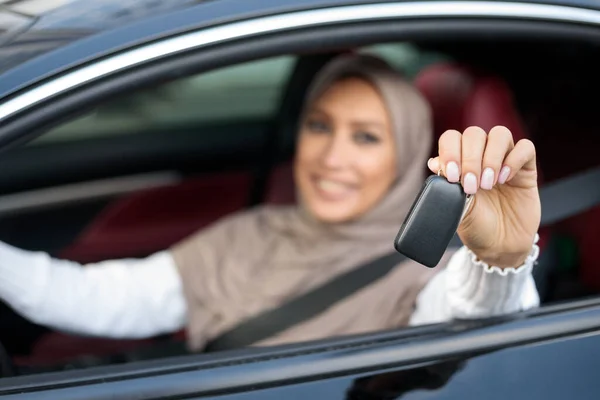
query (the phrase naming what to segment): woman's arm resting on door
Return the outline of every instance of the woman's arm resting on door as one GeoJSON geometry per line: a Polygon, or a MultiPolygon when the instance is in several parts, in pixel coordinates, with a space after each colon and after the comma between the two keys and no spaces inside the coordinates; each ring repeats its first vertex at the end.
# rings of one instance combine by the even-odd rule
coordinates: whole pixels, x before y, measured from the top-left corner
{"type": "Polygon", "coordinates": [[[63,260],[53,259],[47,253],[25,251],[0,242],[0,297],[17,312],[33,322],[58,330],[75,334],[115,338],[142,338],[175,331],[185,326],[186,308],[179,276],[169,252],[160,252],[143,259],[124,259],[85,265],[63,260]]]}

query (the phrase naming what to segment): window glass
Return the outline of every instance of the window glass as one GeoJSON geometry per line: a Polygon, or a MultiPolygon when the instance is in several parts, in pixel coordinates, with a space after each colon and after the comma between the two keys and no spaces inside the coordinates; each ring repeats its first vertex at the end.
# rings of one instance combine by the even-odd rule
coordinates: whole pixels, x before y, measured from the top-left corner
{"type": "Polygon", "coordinates": [[[150,88],[126,97],[122,97],[99,107],[90,113],[55,128],[30,144],[34,144],[70,140],[81,140],[86,138],[137,133],[159,129],[169,129],[187,126],[196,126],[235,119],[257,119],[268,118],[276,112],[282,90],[288,78],[295,61],[293,55],[280,57],[246,63],[182,79],[150,88]]]}
{"type": "MultiPolygon", "coordinates": [[[[161,84],[112,101],[96,108],[91,112],[57,127],[30,143],[30,145],[53,142],[111,136],[187,127],[194,127],[238,119],[259,119],[268,118],[275,113],[284,87],[295,61],[295,56],[283,56],[245,63],[161,84]]],[[[366,47],[362,50],[381,56],[396,68],[402,70],[411,79],[424,67],[432,63],[447,60],[443,55],[421,51],[410,43],[394,43],[366,47]]]]}

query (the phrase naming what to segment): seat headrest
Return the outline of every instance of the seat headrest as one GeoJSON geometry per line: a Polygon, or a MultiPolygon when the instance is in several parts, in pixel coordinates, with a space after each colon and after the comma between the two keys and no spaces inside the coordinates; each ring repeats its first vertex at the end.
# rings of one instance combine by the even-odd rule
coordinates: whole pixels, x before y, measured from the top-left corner
{"type": "Polygon", "coordinates": [[[473,76],[464,68],[457,65],[444,63],[442,64],[436,64],[425,69],[418,74],[414,83],[426,98],[432,108],[434,123],[434,128],[437,138],[445,129],[463,129],[465,104],[466,104],[472,91],[474,84],[473,76]]]}
{"type": "Polygon", "coordinates": [[[513,133],[515,141],[527,137],[522,121],[514,103],[512,93],[508,85],[501,79],[463,65],[451,63],[440,63],[426,68],[416,77],[415,84],[430,103],[434,117],[434,129],[436,139],[447,129],[454,129],[463,130],[470,126],[476,125],[488,130],[497,125],[503,125],[509,128],[513,133]]]}

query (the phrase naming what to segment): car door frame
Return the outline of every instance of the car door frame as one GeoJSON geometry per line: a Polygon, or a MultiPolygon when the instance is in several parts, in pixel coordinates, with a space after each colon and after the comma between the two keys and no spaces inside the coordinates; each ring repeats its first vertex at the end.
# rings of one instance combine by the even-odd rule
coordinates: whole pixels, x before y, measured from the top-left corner
{"type": "MultiPolygon", "coordinates": [[[[116,92],[142,86],[154,79],[174,76],[173,71],[191,73],[267,56],[305,50],[312,39],[331,46],[368,44],[393,37],[397,38],[438,29],[458,34],[474,29],[488,29],[502,32],[509,28],[569,34],[598,36],[600,12],[569,7],[501,2],[469,2],[470,9],[456,7],[459,2],[437,2],[376,3],[300,11],[254,18],[190,32],[103,56],[19,89],[0,101],[0,147],[5,148],[27,141],[42,133],[40,125],[47,127],[84,106],[88,107],[116,92]],[[540,24],[513,20],[523,17],[523,11],[540,24]],[[163,50],[161,60],[157,59],[156,46],[163,50]],[[144,59],[139,58],[140,52],[148,56],[144,59]],[[120,64],[124,59],[129,69],[120,64]],[[180,44],[187,43],[186,51],[180,44]]],[[[28,398],[124,398],[153,399],[174,396],[195,396],[246,391],[255,387],[273,387],[295,381],[315,379],[421,364],[459,355],[479,353],[595,332],[600,328],[600,298],[555,306],[505,317],[474,321],[466,321],[264,349],[249,349],[213,354],[207,354],[36,376],[11,378],[0,381],[0,394],[12,399],[24,395],[28,398]]]]}

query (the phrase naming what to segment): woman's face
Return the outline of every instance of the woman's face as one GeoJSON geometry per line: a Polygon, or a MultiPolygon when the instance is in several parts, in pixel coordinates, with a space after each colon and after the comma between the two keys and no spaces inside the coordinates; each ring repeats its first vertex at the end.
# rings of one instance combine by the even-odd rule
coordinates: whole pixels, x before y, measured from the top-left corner
{"type": "Polygon", "coordinates": [[[335,83],[311,105],[301,126],[295,164],[295,176],[299,191],[306,207],[318,219],[329,223],[344,222],[360,217],[384,197],[396,178],[396,154],[390,119],[384,103],[376,89],[366,81],[358,78],[348,78],[335,83]]]}

